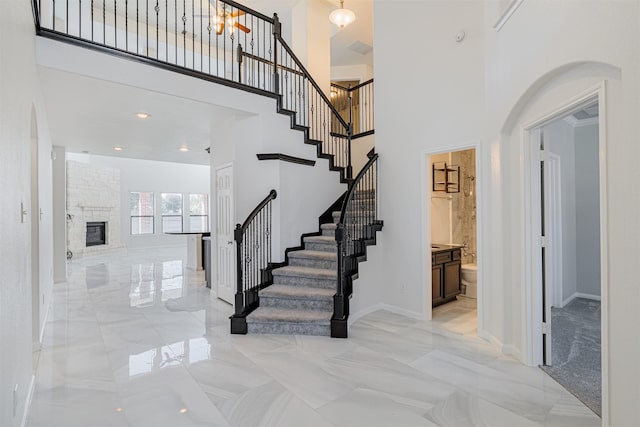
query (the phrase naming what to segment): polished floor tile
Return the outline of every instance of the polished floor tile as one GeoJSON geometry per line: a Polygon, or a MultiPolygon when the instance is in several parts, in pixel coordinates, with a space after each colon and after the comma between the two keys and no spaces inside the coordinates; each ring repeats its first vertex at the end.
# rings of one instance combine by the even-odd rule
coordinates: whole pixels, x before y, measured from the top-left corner
{"type": "Polygon", "coordinates": [[[292,427],[371,426],[597,426],[601,420],[539,369],[525,367],[477,336],[475,300],[463,299],[434,309],[434,321],[424,322],[385,311],[374,312],[353,323],[348,340],[323,337],[268,335],[229,335],[229,318],[233,307],[217,299],[214,293],[205,287],[203,273],[186,269],[184,248],[163,248],[152,251],[131,250],[112,255],[72,260],[68,282],[56,285],[42,348],[37,357],[36,384],[27,424],[32,427],[107,426],[228,426],[239,427],[270,426],[292,427]]]}

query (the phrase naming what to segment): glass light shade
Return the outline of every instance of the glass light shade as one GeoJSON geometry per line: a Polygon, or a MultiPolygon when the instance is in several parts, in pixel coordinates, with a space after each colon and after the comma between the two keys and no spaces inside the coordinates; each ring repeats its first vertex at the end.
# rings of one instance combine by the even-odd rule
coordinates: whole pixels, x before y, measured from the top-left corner
{"type": "Polygon", "coordinates": [[[329,17],[330,21],[339,27],[343,28],[351,23],[355,20],[355,13],[348,9],[341,8],[335,10],[331,13],[329,17]]]}

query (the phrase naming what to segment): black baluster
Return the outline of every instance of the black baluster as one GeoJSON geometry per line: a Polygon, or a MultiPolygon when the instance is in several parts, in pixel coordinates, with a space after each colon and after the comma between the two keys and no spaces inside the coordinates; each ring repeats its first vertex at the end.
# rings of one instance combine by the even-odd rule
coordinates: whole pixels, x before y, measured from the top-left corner
{"type": "Polygon", "coordinates": [[[79,32],[78,37],[82,38],[82,0],[79,0],[78,21],[79,19],[79,32]]]}
{"type": "Polygon", "coordinates": [[[203,17],[202,12],[203,14],[202,6],[202,2],[200,2],[200,71],[203,72],[203,36],[202,38],[203,32],[203,24],[202,19],[203,17]]]}
{"type": "Polygon", "coordinates": [[[186,67],[186,15],[186,5],[185,0],[183,0],[183,17],[182,15],[183,29],[182,33],[183,35],[183,66],[186,67]]]}
{"type": "MultiPolygon", "coordinates": [[[[117,48],[117,0],[114,0],[114,47],[117,48]]],[[[104,1],[106,0],[102,0],[104,1]]]]}
{"type": "Polygon", "coordinates": [[[156,0],[156,4],[154,8],[154,9],[156,13],[156,58],[158,61],[159,57],[159,13],[160,9],[158,0],[156,0]]]}
{"type": "Polygon", "coordinates": [[[125,0],[125,50],[128,51],[128,1],[130,0],[125,0]]]}
{"type": "Polygon", "coordinates": [[[139,54],[139,0],[136,0],[136,54],[139,54]]]}
{"type": "Polygon", "coordinates": [[[191,0],[192,6],[192,69],[195,70],[195,4],[195,0],[191,0]]]}

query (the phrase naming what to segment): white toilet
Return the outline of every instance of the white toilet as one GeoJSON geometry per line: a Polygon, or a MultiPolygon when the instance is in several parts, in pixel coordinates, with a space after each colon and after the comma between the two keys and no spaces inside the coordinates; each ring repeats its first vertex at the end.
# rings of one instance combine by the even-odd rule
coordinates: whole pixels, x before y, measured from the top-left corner
{"type": "Polygon", "coordinates": [[[465,264],[461,266],[461,282],[463,291],[462,295],[469,298],[477,298],[477,264],[465,264]]]}

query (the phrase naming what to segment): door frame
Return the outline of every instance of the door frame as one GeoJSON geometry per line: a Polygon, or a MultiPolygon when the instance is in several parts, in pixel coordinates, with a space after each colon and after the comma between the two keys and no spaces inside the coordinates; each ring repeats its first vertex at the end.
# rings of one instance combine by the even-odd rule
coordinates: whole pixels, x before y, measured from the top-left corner
{"type": "Polygon", "coordinates": [[[549,173],[554,172],[553,179],[546,181],[553,185],[549,193],[549,203],[552,199],[558,213],[549,224],[549,229],[552,230],[550,246],[552,258],[559,261],[552,263],[550,274],[554,279],[546,282],[550,284],[551,299],[550,297],[551,305],[561,309],[564,305],[564,301],[562,297],[563,256],[563,245],[562,238],[563,234],[562,223],[562,175],[562,161],[560,156],[554,153],[548,152],[549,160],[547,169],[549,173]],[[554,238],[554,236],[560,236],[560,238],[554,238]]]}
{"type": "Polygon", "coordinates": [[[581,108],[590,103],[597,102],[599,114],[599,181],[600,203],[600,255],[601,275],[600,279],[601,299],[601,365],[602,405],[603,422],[608,421],[608,381],[609,377],[608,366],[608,269],[607,194],[607,136],[606,80],[599,84],[567,100],[554,109],[521,127],[524,172],[523,181],[525,233],[525,271],[524,278],[525,290],[524,294],[526,354],[526,364],[533,366],[541,364],[543,355],[542,336],[542,297],[540,223],[540,184],[539,167],[535,167],[539,159],[539,148],[537,154],[535,134],[538,129],[581,108]]]}
{"type": "MultiPolygon", "coordinates": [[[[220,298],[219,287],[219,283],[217,271],[219,270],[218,261],[218,255],[219,235],[217,225],[218,218],[217,217],[218,198],[217,177],[219,171],[230,167],[232,170],[232,197],[233,213],[235,217],[236,208],[235,203],[235,186],[233,186],[235,181],[234,166],[234,162],[229,162],[214,167],[213,169],[211,191],[212,195],[211,200],[212,207],[211,205],[212,218],[214,214],[216,219],[212,219],[211,238],[212,238],[211,245],[212,243],[211,257],[214,258],[210,260],[214,270],[216,270],[216,275],[212,274],[212,281],[215,275],[215,286],[211,286],[215,289],[217,298],[228,303],[233,304],[233,300],[230,302],[220,298]]],[[[232,268],[233,280],[231,280],[235,283],[236,277],[235,268],[232,268]]],[[[235,258],[235,251],[232,251],[234,255],[235,258]]]]}
{"type": "Polygon", "coordinates": [[[432,320],[433,310],[431,303],[432,298],[431,251],[431,205],[430,201],[431,181],[430,156],[434,155],[471,149],[475,149],[476,183],[475,187],[476,195],[476,233],[477,245],[476,264],[478,269],[477,280],[477,329],[479,337],[485,337],[485,305],[487,300],[485,296],[484,279],[485,270],[483,214],[484,210],[483,187],[485,180],[483,165],[483,151],[481,142],[476,140],[448,146],[442,146],[422,151],[420,158],[422,175],[421,183],[422,203],[422,258],[423,262],[422,281],[422,296],[425,306],[424,311],[426,320],[432,320]]]}
{"type": "Polygon", "coordinates": [[[39,141],[36,112],[34,107],[31,113],[31,132],[30,155],[30,221],[31,237],[31,273],[32,311],[32,343],[34,352],[39,350],[41,345],[43,328],[40,320],[43,307],[41,302],[40,269],[40,221],[41,211],[39,199],[39,141]]]}

